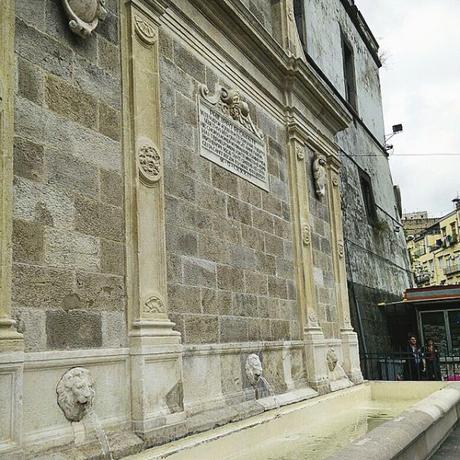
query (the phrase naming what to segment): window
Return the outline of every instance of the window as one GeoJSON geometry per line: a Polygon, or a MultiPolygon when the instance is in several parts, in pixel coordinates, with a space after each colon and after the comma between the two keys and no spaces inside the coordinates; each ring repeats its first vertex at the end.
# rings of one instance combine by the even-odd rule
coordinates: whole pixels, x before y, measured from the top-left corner
{"type": "Polygon", "coordinates": [[[356,111],[357,109],[357,105],[356,84],[355,77],[354,56],[353,49],[351,45],[342,33],[343,68],[344,77],[345,93],[345,98],[356,111]]]}
{"type": "Polygon", "coordinates": [[[367,217],[369,224],[374,225],[377,223],[377,216],[376,209],[370,176],[364,171],[360,171],[360,177],[361,189],[365,208],[367,217]]]}

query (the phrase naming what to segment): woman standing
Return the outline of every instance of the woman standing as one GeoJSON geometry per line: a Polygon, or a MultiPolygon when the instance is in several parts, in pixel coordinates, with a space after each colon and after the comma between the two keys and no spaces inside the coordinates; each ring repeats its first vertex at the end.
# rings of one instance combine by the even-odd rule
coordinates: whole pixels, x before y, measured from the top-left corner
{"type": "Polygon", "coordinates": [[[438,380],[442,380],[441,376],[439,356],[439,353],[432,339],[428,339],[426,345],[423,350],[424,357],[426,365],[426,369],[425,374],[426,380],[434,381],[438,380]]]}

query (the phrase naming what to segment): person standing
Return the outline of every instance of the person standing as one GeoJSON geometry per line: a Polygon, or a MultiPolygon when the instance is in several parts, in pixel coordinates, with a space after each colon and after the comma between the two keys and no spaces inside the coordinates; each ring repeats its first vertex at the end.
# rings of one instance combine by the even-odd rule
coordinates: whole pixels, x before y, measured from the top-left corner
{"type": "Polygon", "coordinates": [[[416,337],[413,335],[409,336],[408,344],[406,350],[406,357],[404,369],[404,380],[422,380],[422,375],[425,371],[425,362],[422,351],[418,346],[416,337]]]}
{"type": "Polygon", "coordinates": [[[441,375],[439,355],[438,349],[435,345],[433,339],[428,339],[426,345],[423,350],[423,354],[426,364],[426,371],[425,376],[426,380],[434,381],[438,380],[442,380],[441,375]]]}

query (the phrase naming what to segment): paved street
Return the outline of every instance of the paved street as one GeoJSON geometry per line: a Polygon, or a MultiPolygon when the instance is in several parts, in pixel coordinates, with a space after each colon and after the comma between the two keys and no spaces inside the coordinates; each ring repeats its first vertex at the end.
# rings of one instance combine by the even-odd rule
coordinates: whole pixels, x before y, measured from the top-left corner
{"type": "Polygon", "coordinates": [[[460,425],[458,425],[442,445],[438,452],[432,457],[432,460],[456,460],[460,459],[460,425]]]}

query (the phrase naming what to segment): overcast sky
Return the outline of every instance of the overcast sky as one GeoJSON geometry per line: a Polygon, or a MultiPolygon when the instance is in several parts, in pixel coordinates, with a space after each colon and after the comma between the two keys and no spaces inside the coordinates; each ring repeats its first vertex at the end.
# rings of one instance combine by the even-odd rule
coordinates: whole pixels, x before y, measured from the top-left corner
{"type": "Polygon", "coordinates": [[[354,0],[380,44],[380,49],[384,56],[381,76],[386,132],[391,132],[392,124],[403,123],[404,132],[394,137],[390,142],[395,148],[390,161],[394,183],[401,186],[404,212],[427,210],[431,216],[440,216],[453,210],[452,200],[460,190],[460,0],[354,0]],[[458,156],[433,156],[437,153],[454,153],[458,156]],[[397,155],[425,154],[422,156],[399,156],[397,155]]]}

